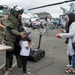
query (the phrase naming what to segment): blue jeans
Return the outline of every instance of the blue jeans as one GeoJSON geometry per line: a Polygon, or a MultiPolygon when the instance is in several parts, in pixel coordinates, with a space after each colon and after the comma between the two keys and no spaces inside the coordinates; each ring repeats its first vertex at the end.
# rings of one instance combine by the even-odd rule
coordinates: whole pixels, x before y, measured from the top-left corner
{"type": "Polygon", "coordinates": [[[73,55],[72,58],[72,67],[75,71],[75,55],[73,55]]]}

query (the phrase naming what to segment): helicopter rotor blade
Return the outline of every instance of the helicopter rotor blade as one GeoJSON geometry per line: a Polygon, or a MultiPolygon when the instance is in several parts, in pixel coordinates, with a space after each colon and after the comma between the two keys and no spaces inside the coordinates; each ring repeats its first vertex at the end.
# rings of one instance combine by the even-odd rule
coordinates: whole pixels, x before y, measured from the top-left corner
{"type": "Polygon", "coordinates": [[[42,6],[31,8],[27,10],[33,10],[45,7],[57,5],[70,2],[75,1],[75,0],[68,0],[70,1],[65,1],[57,3],[50,4],[42,6]]]}

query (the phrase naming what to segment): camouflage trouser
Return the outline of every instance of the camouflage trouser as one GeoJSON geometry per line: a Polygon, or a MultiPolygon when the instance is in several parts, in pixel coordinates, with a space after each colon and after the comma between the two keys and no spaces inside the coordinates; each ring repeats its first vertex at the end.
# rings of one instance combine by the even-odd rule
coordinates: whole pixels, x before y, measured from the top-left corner
{"type": "Polygon", "coordinates": [[[17,66],[20,67],[22,66],[20,53],[21,48],[20,45],[15,43],[14,52],[14,54],[16,58],[17,62],[17,66]]]}
{"type": "Polygon", "coordinates": [[[13,51],[6,51],[6,69],[11,68],[12,67],[13,59],[13,51]]]}
{"type": "Polygon", "coordinates": [[[12,67],[13,57],[14,54],[17,60],[17,66],[20,67],[22,66],[20,54],[20,50],[19,46],[15,45],[15,43],[9,42],[11,43],[6,44],[13,47],[12,48],[11,50],[7,50],[6,53],[6,68],[11,68],[12,67]]]}
{"type": "Polygon", "coordinates": [[[12,46],[12,49],[6,51],[6,69],[13,67],[12,66],[13,61],[14,49],[14,43],[11,42],[6,44],[6,45],[12,46]]]}
{"type": "Polygon", "coordinates": [[[22,67],[21,58],[21,56],[20,55],[16,55],[17,62],[17,66],[20,67],[22,67]]]}

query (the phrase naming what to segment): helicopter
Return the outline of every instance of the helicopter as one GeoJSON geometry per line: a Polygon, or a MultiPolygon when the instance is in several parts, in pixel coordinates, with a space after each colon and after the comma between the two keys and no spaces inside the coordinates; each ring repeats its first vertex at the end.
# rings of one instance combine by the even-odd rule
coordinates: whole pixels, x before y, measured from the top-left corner
{"type": "Polygon", "coordinates": [[[67,0],[65,1],[64,1],[56,3],[45,5],[32,8],[28,9],[29,11],[32,10],[33,10],[46,7],[57,5],[65,3],[71,2],[75,1],[75,0],[67,0]]]}
{"type": "Polygon", "coordinates": [[[70,13],[75,13],[75,6],[74,8],[75,4],[74,3],[70,3],[69,6],[70,6],[69,10],[64,9],[66,8],[60,7],[63,11],[63,13],[64,14],[60,15],[60,20],[63,27],[65,27],[66,23],[65,25],[65,20],[64,19],[65,15],[69,14],[70,13]]]}
{"type": "Polygon", "coordinates": [[[73,3],[72,3],[68,6],[70,6],[70,9],[67,11],[65,8],[61,7],[60,7],[63,11],[64,16],[65,15],[71,13],[75,13],[75,9],[74,8],[75,4],[73,3]]]}
{"type": "MultiPolygon", "coordinates": [[[[61,16],[60,14],[59,21],[59,25],[64,28],[65,26],[65,21],[63,19],[65,15],[71,13],[75,13],[74,7],[74,3],[71,3],[70,6],[70,8],[68,12],[65,8],[61,7],[59,7],[63,10],[63,14],[61,16]]],[[[42,8],[52,6],[59,5],[65,3],[74,2],[75,0],[66,0],[61,2],[50,4],[41,6],[28,9],[29,11],[42,8]]]]}

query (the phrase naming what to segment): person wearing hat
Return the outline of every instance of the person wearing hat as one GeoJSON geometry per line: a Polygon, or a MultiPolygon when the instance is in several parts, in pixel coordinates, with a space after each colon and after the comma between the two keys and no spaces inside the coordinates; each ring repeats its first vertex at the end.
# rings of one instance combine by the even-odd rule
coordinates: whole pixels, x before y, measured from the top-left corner
{"type": "MultiPolygon", "coordinates": [[[[17,29],[17,25],[18,21],[16,17],[18,14],[18,13],[22,13],[23,11],[18,12],[20,11],[16,8],[16,9],[15,11],[15,7],[14,9],[12,9],[8,15],[8,18],[4,21],[5,31],[5,36],[4,40],[6,41],[6,45],[8,45],[12,47],[12,49],[11,50],[7,50],[6,53],[6,66],[5,64],[6,70],[11,71],[13,70],[12,66],[13,58],[14,53],[15,43],[17,37],[23,37],[24,33],[23,35],[23,32],[19,32],[17,29]],[[19,11],[16,11],[17,10],[19,11]]],[[[20,8],[20,10],[21,10],[21,9],[20,8]]]]}
{"type": "MultiPolygon", "coordinates": [[[[21,16],[23,12],[23,9],[20,7],[15,7],[15,12],[13,14],[17,19],[18,21],[16,25],[17,27],[17,31],[21,32],[25,32],[23,27],[22,24],[21,20],[21,16]]],[[[22,67],[21,59],[20,54],[21,47],[20,47],[19,43],[21,39],[20,35],[19,37],[18,35],[16,38],[14,50],[14,54],[16,58],[17,62],[17,66],[20,67],[22,67]]]]}

